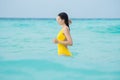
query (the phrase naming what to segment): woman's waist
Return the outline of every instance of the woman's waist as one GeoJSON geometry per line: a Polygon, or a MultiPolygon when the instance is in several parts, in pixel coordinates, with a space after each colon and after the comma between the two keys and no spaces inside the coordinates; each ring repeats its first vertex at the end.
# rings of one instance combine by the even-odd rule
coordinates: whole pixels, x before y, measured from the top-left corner
{"type": "Polygon", "coordinates": [[[67,48],[67,45],[61,44],[58,43],[58,47],[63,47],[67,48]]]}

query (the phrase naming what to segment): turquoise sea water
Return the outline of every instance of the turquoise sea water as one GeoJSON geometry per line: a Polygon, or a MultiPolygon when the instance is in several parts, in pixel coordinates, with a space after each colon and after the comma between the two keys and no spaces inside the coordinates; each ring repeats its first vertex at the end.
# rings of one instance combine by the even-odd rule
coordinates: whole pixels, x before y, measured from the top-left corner
{"type": "Polygon", "coordinates": [[[111,20],[107,19],[107,20],[102,19],[100,20],[92,19],[94,20],[74,19],[72,21],[72,25],[70,25],[71,29],[71,33],[73,40],[73,46],[69,48],[73,55],[73,57],[58,56],[57,53],[57,47],[54,43],[53,45],[52,39],[56,37],[58,32],[61,28],[54,19],[37,19],[39,20],[31,19],[0,19],[0,80],[120,80],[120,19],[115,20],[115,19],[111,20]]]}

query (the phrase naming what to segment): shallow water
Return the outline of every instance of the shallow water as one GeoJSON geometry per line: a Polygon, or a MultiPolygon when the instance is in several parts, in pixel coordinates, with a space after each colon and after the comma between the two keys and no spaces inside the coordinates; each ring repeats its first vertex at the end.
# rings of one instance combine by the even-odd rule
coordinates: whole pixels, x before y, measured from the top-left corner
{"type": "Polygon", "coordinates": [[[61,28],[54,19],[37,19],[39,20],[31,19],[20,19],[22,20],[16,19],[15,20],[9,19],[0,19],[0,80],[120,80],[120,20],[72,20],[72,25],[70,25],[71,29],[71,33],[73,40],[73,46],[69,48],[73,55],[73,57],[58,56],[57,53],[57,47],[54,43],[53,45],[52,39],[56,37],[58,32],[61,28]]]}

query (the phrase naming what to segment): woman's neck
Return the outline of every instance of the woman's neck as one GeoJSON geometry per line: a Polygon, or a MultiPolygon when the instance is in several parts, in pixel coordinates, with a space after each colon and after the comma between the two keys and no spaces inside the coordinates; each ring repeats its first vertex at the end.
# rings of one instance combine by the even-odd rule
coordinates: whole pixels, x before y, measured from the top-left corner
{"type": "Polygon", "coordinates": [[[62,28],[66,27],[66,24],[62,24],[61,26],[62,28]]]}

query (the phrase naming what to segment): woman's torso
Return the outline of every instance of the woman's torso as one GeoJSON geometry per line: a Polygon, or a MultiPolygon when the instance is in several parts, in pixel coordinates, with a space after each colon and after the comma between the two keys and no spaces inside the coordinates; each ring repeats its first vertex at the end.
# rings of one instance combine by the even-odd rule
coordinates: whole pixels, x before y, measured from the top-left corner
{"type": "MultiPolygon", "coordinates": [[[[65,41],[67,40],[65,35],[64,34],[63,29],[61,29],[58,34],[57,37],[58,40],[65,41]]],[[[63,45],[66,46],[67,48],[67,45],[63,45]]]]}

